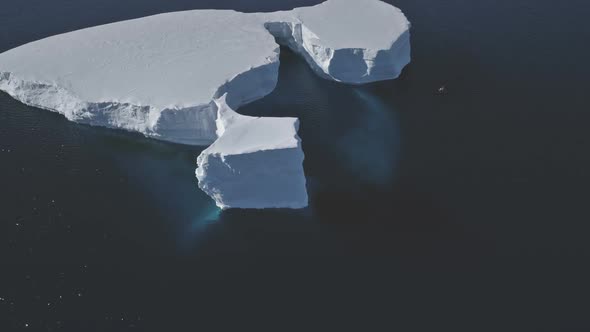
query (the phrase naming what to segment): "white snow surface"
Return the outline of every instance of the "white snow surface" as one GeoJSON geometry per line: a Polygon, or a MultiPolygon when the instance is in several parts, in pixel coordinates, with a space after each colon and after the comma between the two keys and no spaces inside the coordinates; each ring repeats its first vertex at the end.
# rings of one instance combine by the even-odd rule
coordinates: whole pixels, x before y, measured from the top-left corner
{"type": "Polygon", "coordinates": [[[329,0],[319,5],[272,13],[244,13],[228,10],[196,10],[163,14],[98,26],[50,37],[24,45],[0,54],[0,89],[23,103],[61,113],[70,121],[135,131],[161,140],[194,145],[211,145],[199,158],[198,178],[200,187],[217,201],[219,207],[303,207],[308,203],[302,167],[303,154],[297,133],[298,121],[290,118],[254,118],[241,116],[232,110],[267,95],[275,88],[278,77],[280,44],[287,46],[303,57],[318,75],[324,78],[350,84],[359,84],[398,77],[402,70],[410,61],[409,23],[400,10],[378,0],[329,0]],[[271,181],[268,185],[254,184],[254,179],[271,181]]]}

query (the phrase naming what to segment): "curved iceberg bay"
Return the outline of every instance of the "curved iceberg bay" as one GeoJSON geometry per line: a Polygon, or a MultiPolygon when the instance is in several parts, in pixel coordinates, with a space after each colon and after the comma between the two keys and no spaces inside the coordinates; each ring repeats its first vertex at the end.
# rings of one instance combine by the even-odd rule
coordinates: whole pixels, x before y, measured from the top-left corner
{"type": "Polygon", "coordinates": [[[222,208],[238,207],[249,208],[282,207],[299,208],[307,205],[301,145],[297,132],[299,120],[291,118],[256,118],[242,116],[235,112],[240,106],[265,96],[275,88],[278,77],[280,44],[287,46],[303,57],[318,75],[327,79],[350,84],[360,84],[397,77],[410,59],[409,23],[401,10],[377,0],[329,0],[319,5],[272,13],[243,13],[227,10],[196,10],[162,14],[84,29],[47,38],[24,45],[0,54],[0,89],[23,103],[60,113],[72,121],[139,132],[149,137],[178,143],[210,146],[199,156],[197,174],[199,185],[222,208]]]}

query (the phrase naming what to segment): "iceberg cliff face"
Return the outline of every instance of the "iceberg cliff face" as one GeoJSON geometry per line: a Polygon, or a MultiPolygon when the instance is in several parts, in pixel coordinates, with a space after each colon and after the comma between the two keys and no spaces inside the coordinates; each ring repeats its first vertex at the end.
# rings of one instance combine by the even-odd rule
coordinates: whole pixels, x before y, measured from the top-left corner
{"type": "Polygon", "coordinates": [[[271,93],[277,83],[279,62],[279,43],[289,47],[305,58],[316,73],[322,77],[344,83],[359,84],[398,77],[403,68],[410,60],[409,23],[399,9],[377,0],[329,0],[319,5],[280,12],[248,14],[225,10],[198,10],[163,14],[85,29],[51,37],[24,45],[0,54],[0,89],[26,104],[61,113],[70,121],[140,132],[149,137],[180,143],[198,145],[211,145],[199,158],[197,174],[200,187],[217,201],[219,207],[302,207],[308,204],[302,167],[303,154],[297,132],[297,119],[261,118],[243,117],[231,110],[271,93]]]}
{"type": "Polygon", "coordinates": [[[410,62],[410,46],[409,33],[410,23],[399,9],[380,1],[366,0],[331,0],[316,6],[295,9],[282,15],[275,14],[274,20],[265,24],[270,33],[276,37],[278,42],[289,47],[297,53],[303,56],[317,74],[325,78],[349,84],[362,84],[381,80],[398,78],[403,68],[410,62]]]}
{"type": "Polygon", "coordinates": [[[301,148],[301,141],[297,134],[299,123],[297,118],[251,117],[238,114],[227,105],[225,96],[215,101],[218,115],[217,119],[219,139],[201,153],[197,160],[198,167],[196,173],[199,183],[199,187],[215,200],[218,207],[223,208],[235,207],[246,208],[301,208],[307,206],[308,200],[303,165],[304,154],[301,148]]]}

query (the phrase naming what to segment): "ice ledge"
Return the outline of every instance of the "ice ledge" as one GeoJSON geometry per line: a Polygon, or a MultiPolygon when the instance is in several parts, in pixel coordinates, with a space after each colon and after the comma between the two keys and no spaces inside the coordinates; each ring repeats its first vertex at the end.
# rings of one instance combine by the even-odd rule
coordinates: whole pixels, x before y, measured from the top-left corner
{"type": "Polygon", "coordinates": [[[218,117],[218,127],[219,139],[201,153],[197,160],[198,167],[196,173],[200,188],[215,200],[217,206],[223,209],[235,207],[244,208],[302,208],[307,206],[308,200],[303,164],[304,156],[297,132],[300,122],[295,118],[253,117],[240,115],[227,106],[225,95],[215,101],[218,117]]]}

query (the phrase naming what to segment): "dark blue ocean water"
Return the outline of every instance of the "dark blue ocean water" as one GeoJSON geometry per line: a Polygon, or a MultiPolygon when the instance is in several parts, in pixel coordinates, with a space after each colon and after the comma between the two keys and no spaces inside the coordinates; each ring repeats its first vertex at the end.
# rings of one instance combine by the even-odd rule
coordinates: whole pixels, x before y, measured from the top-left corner
{"type": "MultiPolygon", "coordinates": [[[[158,142],[139,135],[70,123],[60,115],[22,105],[0,92],[0,331],[24,330],[111,331],[191,331],[218,328],[244,329],[253,325],[276,330],[431,331],[435,330],[506,331],[589,329],[590,231],[590,149],[589,112],[590,3],[580,0],[392,0],[412,21],[413,62],[398,80],[354,87],[318,79],[303,61],[284,48],[279,83],[274,93],[239,110],[244,114],[300,117],[310,204],[306,210],[218,211],[210,199],[198,189],[194,176],[195,158],[203,148],[158,142]],[[443,96],[435,93],[442,84],[449,90],[443,96]]],[[[231,8],[244,11],[267,11],[285,9],[320,1],[77,0],[4,2],[0,1],[0,52],[40,38],[95,25],[169,11],[202,8],[231,8]]]]}

